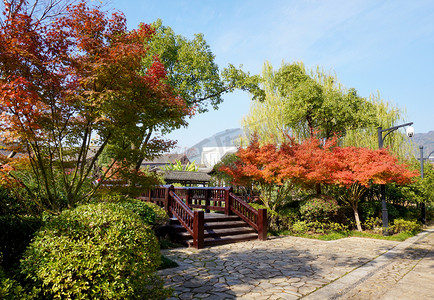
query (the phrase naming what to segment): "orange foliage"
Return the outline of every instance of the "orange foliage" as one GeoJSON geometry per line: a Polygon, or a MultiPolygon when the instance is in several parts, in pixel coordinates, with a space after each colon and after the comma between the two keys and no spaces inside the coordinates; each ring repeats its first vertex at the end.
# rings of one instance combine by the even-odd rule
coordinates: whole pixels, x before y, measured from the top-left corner
{"type": "Polygon", "coordinates": [[[311,185],[319,183],[328,184],[335,184],[348,187],[355,183],[367,186],[371,183],[382,184],[393,182],[400,184],[410,183],[412,177],[417,176],[416,172],[410,170],[409,166],[399,163],[397,158],[390,154],[386,149],[376,150],[354,147],[337,147],[335,139],[325,142],[314,137],[299,144],[289,137],[288,141],[279,146],[272,144],[268,144],[261,146],[255,137],[245,149],[241,148],[236,152],[239,159],[233,166],[223,166],[219,169],[225,172],[234,178],[234,183],[240,185],[252,181],[281,185],[284,181],[289,180],[307,185],[311,185]]]}
{"type": "MultiPolygon", "coordinates": [[[[4,20],[0,21],[0,142],[12,149],[26,153],[32,165],[35,175],[44,177],[39,180],[50,200],[54,197],[56,180],[53,168],[59,168],[62,174],[72,173],[62,178],[68,197],[74,199],[94,166],[104,147],[126,135],[132,139],[143,138],[146,129],[177,128],[186,124],[186,118],[194,113],[167,82],[166,71],[158,58],[154,56],[152,66],[144,70],[143,59],[149,54],[146,46],[155,33],[150,25],[142,24],[135,30],[127,31],[125,15],[118,13],[108,14],[98,8],[88,8],[84,1],[72,6],[52,22],[41,22],[26,13],[25,6],[29,4],[23,0],[13,13],[5,0],[4,20]],[[91,161],[87,161],[90,146],[97,146],[98,150],[91,161]],[[142,129],[138,128],[136,124],[142,124],[142,129]]],[[[170,147],[173,142],[150,139],[147,144],[147,149],[150,154],[170,147]]],[[[3,169],[2,175],[9,175],[12,170],[3,169]]]]}

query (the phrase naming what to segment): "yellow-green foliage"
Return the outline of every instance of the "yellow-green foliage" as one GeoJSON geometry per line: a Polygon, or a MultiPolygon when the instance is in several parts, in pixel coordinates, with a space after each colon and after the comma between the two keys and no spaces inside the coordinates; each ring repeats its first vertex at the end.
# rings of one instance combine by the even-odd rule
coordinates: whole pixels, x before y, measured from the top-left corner
{"type": "Polygon", "coordinates": [[[182,165],[181,161],[180,160],[176,160],[174,163],[170,162],[169,163],[169,164],[163,167],[163,170],[168,171],[187,171],[194,172],[198,171],[199,168],[196,166],[195,161],[191,162],[192,163],[188,162],[186,165],[182,165]]]}
{"type": "Polygon", "coordinates": [[[389,230],[395,233],[407,232],[408,233],[415,233],[421,230],[421,225],[415,220],[414,220],[395,219],[393,224],[394,225],[390,226],[389,230]]]}
{"type": "MultiPolygon", "coordinates": [[[[394,105],[393,104],[382,99],[379,93],[375,94],[370,94],[369,101],[374,105],[376,113],[375,112],[376,118],[375,125],[364,128],[361,128],[347,131],[342,140],[343,146],[348,146],[365,147],[373,149],[378,149],[378,127],[380,126],[385,129],[408,122],[405,119],[405,111],[394,105]]],[[[408,156],[408,154],[412,153],[412,140],[408,138],[405,134],[398,130],[389,134],[384,140],[384,148],[388,148],[394,154],[401,158],[408,156]]],[[[382,133],[384,138],[386,133],[382,133]]]]}
{"type": "Polygon", "coordinates": [[[156,204],[136,199],[128,198],[121,202],[118,203],[125,208],[130,210],[139,215],[144,222],[149,225],[156,226],[162,225],[168,222],[169,218],[165,210],[157,205],[156,204]]]}
{"type": "Polygon", "coordinates": [[[67,210],[57,217],[50,220],[37,234],[34,241],[29,246],[21,263],[21,272],[36,286],[41,287],[41,297],[45,298],[78,299],[163,299],[170,295],[164,288],[161,279],[156,276],[155,272],[161,261],[158,242],[150,227],[144,223],[138,215],[116,203],[99,203],[80,206],[73,210],[67,210]]]}

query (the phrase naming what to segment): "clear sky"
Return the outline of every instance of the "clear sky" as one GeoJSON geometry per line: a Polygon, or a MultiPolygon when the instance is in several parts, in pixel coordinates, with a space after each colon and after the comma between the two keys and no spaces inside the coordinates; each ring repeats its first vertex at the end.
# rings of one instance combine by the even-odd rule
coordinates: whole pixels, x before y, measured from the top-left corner
{"type": "MultiPolygon", "coordinates": [[[[259,74],[266,59],[277,69],[282,62],[303,61],[307,67],[319,66],[335,72],[340,82],[348,88],[355,88],[361,96],[366,97],[379,91],[383,99],[391,102],[406,111],[406,122],[413,121],[416,133],[425,133],[434,129],[434,0],[411,0],[372,1],[368,0],[280,0],[129,0],[104,0],[108,5],[125,13],[130,30],[137,27],[140,22],[151,23],[159,18],[176,33],[191,39],[197,33],[203,33],[221,70],[230,63],[236,66],[243,65],[243,70],[259,74]]],[[[247,114],[251,100],[248,94],[241,92],[224,95],[224,101],[219,110],[197,115],[191,120],[188,128],[175,131],[169,137],[178,140],[179,150],[193,145],[202,139],[229,128],[239,127],[242,116],[247,114]]]]}

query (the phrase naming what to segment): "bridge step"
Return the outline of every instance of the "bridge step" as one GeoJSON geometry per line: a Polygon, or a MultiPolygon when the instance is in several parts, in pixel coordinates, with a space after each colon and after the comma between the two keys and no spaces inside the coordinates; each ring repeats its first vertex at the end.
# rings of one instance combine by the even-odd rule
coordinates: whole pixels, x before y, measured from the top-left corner
{"type": "MultiPolygon", "coordinates": [[[[255,240],[258,238],[258,235],[255,231],[255,233],[227,236],[218,238],[214,238],[204,239],[204,245],[207,246],[213,246],[231,243],[240,242],[244,241],[255,240]]],[[[192,246],[192,242],[190,242],[188,246],[192,246]]]]}
{"type": "MultiPolygon", "coordinates": [[[[204,246],[211,246],[244,241],[258,239],[258,233],[237,216],[227,216],[223,215],[219,216],[212,215],[212,217],[205,217],[204,232],[204,246]]],[[[191,236],[175,217],[170,220],[170,225],[176,233],[176,239],[181,242],[189,246],[192,246],[193,241],[191,236]]]]}

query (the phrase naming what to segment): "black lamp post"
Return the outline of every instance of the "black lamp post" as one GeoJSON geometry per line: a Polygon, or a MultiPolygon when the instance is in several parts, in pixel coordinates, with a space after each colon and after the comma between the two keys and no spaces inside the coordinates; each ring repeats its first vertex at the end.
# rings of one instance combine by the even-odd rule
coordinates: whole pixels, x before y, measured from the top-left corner
{"type": "MultiPolygon", "coordinates": [[[[382,214],[383,234],[387,236],[388,220],[388,212],[386,203],[385,188],[385,184],[381,184],[380,188],[382,203],[382,214]]],[[[402,127],[406,126],[410,126],[414,123],[413,122],[409,122],[404,124],[385,129],[382,129],[382,127],[378,127],[378,139],[379,149],[382,149],[384,140],[387,136],[387,135],[396,130],[402,127]],[[383,138],[383,132],[387,132],[386,133],[383,138]]],[[[407,136],[412,137],[414,133],[414,130],[411,126],[407,131],[407,136]]]]}
{"type": "MultiPolygon", "coordinates": [[[[424,158],[423,151],[423,146],[419,146],[420,150],[420,154],[421,172],[421,177],[423,180],[424,176],[424,160],[429,160],[430,156],[434,153],[434,151],[431,152],[427,157],[428,158],[424,158]]],[[[421,220],[423,224],[426,224],[426,212],[425,201],[423,201],[421,205],[421,220]]]]}

